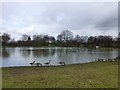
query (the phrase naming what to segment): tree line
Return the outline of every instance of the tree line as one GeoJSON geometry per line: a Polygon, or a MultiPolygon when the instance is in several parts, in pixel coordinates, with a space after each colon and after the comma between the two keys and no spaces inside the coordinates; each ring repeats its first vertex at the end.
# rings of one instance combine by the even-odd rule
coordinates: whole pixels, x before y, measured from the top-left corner
{"type": "Polygon", "coordinates": [[[108,35],[91,36],[81,36],[77,34],[78,35],[73,36],[73,33],[71,31],[67,30],[63,30],[57,37],[56,39],[54,36],[53,36],[38,34],[33,35],[32,37],[26,34],[22,35],[22,36],[21,40],[19,40],[15,41],[15,40],[11,38],[11,35],[7,33],[3,33],[1,37],[2,46],[13,46],[17,47],[22,46],[54,46],[69,47],[94,47],[98,46],[103,47],[120,47],[120,37],[113,38],[112,36],[108,35]]]}

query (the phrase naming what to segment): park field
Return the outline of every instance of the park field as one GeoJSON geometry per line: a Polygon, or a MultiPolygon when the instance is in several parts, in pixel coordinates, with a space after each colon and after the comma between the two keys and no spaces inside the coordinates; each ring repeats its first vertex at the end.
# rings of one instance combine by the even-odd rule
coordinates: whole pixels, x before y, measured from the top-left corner
{"type": "Polygon", "coordinates": [[[81,64],[69,65],[61,66],[57,66],[39,67],[30,67],[32,66],[24,67],[6,67],[2,68],[2,87],[5,88],[118,88],[118,63],[116,62],[97,62],[98,61],[94,62],[81,64]]]}

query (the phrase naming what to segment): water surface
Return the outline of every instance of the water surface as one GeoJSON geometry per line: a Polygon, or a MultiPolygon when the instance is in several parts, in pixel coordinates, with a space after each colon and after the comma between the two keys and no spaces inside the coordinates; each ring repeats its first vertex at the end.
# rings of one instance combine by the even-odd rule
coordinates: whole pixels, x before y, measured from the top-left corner
{"type": "Polygon", "coordinates": [[[98,48],[98,49],[80,48],[76,48],[66,47],[68,48],[64,47],[64,48],[59,47],[43,48],[45,47],[41,48],[25,47],[19,47],[15,48],[2,48],[2,56],[1,55],[0,57],[2,57],[2,63],[2,67],[21,66],[30,66],[30,64],[29,63],[35,60],[37,62],[39,62],[43,64],[44,66],[44,63],[49,61],[50,59],[51,61],[51,65],[59,65],[58,63],[59,61],[63,61],[67,64],[70,64],[83,63],[95,61],[96,59],[100,58],[104,59],[113,58],[117,57],[120,52],[120,50],[116,49],[102,49],[98,48]]]}

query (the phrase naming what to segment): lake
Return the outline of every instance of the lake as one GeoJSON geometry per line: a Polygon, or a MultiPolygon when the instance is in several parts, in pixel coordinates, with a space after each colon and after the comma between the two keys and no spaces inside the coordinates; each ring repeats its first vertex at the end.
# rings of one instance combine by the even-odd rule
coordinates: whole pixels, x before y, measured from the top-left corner
{"type": "Polygon", "coordinates": [[[67,64],[68,64],[85,63],[94,61],[99,58],[105,59],[114,58],[118,56],[120,52],[120,50],[116,49],[106,49],[98,48],[94,49],[86,48],[80,48],[64,47],[52,47],[48,48],[44,47],[40,48],[28,47],[18,47],[14,48],[2,48],[2,53],[0,57],[1,57],[2,63],[2,67],[6,67],[21,66],[30,66],[30,64],[29,63],[35,60],[35,61],[43,64],[44,66],[44,63],[49,61],[50,59],[51,61],[50,65],[59,65],[58,63],[59,61],[63,61],[67,64]]]}

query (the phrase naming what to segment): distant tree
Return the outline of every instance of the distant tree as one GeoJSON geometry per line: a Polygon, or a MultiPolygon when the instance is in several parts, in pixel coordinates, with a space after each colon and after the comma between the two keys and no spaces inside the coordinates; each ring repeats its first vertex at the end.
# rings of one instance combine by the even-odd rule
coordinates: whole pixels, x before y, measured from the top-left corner
{"type": "Polygon", "coordinates": [[[74,39],[73,38],[73,33],[71,31],[65,30],[61,32],[62,38],[63,36],[63,41],[66,41],[74,39]]]}
{"type": "Polygon", "coordinates": [[[22,41],[27,41],[29,36],[25,34],[23,35],[22,36],[22,41]]]}
{"type": "Polygon", "coordinates": [[[10,39],[10,34],[4,33],[2,36],[2,41],[3,43],[7,43],[10,39]]]}
{"type": "Polygon", "coordinates": [[[58,35],[57,37],[57,41],[62,42],[62,35],[58,35]]]}
{"type": "Polygon", "coordinates": [[[55,37],[51,36],[49,36],[49,40],[53,42],[55,41],[55,37]]]}
{"type": "Polygon", "coordinates": [[[79,35],[77,34],[75,37],[75,41],[78,42],[80,42],[81,39],[79,35]]]}
{"type": "Polygon", "coordinates": [[[28,35],[24,34],[23,36],[22,34],[22,41],[31,41],[31,37],[28,35]]]}
{"type": "Polygon", "coordinates": [[[105,43],[109,44],[112,43],[113,39],[112,36],[105,36],[99,35],[101,36],[97,36],[97,42],[100,43],[107,44],[105,43]]]}
{"type": "Polygon", "coordinates": [[[90,36],[88,39],[88,43],[92,45],[93,46],[97,45],[105,47],[111,47],[113,44],[112,45],[113,41],[113,37],[111,36],[106,36],[100,35],[98,36],[90,36]]]}
{"type": "Polygon", "coordinates": [[[15,41],[15,39],[10,39],[10,42],[14,43],[15,41]]]}
{"type": "Polygon", "coordinates": [[[33,35],[33,40],[35,41],[39,41],[43,40],[43,39],[45,35],[41,35],[43,34],[39,35],[33,35]]]}
{"type": "Polygon", "coordinates": [[[120,48],[120,36],[118,36],[117,40],[117,44],[120,48]]]}
{"type": "Polygon", "coordinates": [[[74,39],[75,43],[76,43],[77,47],[79,47],[81,39],[79,35],[77,34],[74,39]]]}
{"type": "Polygon", "coordinates": [[[31,41],[31,37],[29,35],[28,37],[28,41],[31,41]]]}
{"type": "Polygon", "coordinates": [[[73,39],[73,33],[71,31],[67,30],[63,30],[59,36],[59,41],[60,39],[64,42],[69,41],[73,39]],[[61,36],[60,37],[60,35],[61,35],[61,36]]]}
{"type": "Polygon", "coordinates": [[[111,47],[113,42],[113,37],[111,36],[104,36],[105,41],[104,39],[104,45],[108,47],[111,47]]]}
{"type": "Polygon", "coordinates": [[[90,43],[94,43],[95,37],[91,36],[89,37],[87,42],[90,43]]]}
{"type": "Polygon", "coordinates": [[[88,38],[88,36],[82,36],[80,37],[81,39],[82,44],[83,43],[87,42],[88,38]]]}
{"type": "Polygon", "coordinates": [[[36,41],[38,40],[38,35],[33,35],[33,40],[36,41]]]}
{"type": "Polygon", "coordinates": [[[50,38],[48,35],[44,35],[43,38],[44,41],[49,41],[49,37],[50,38]]]}

